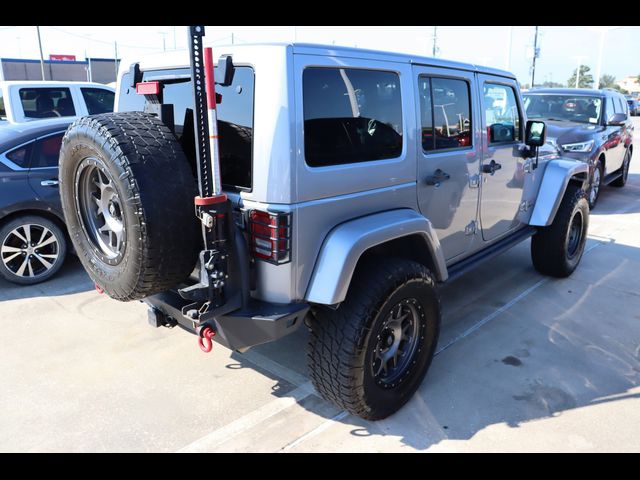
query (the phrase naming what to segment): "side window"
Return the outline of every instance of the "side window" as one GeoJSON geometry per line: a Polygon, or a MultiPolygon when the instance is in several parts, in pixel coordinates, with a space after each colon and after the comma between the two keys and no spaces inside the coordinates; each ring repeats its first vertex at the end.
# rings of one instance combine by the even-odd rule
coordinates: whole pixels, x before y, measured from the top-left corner
{"type": "Polygon", "coordinates": [[[31,168],[36,168],[57,167],[62,138],[65,133],[60,133],[42,139],[37,141],[35,147],[33,157],[31,163],[31,168]]]}
{"type": "Polygon", "coordinates": [[[465,80],[435,77],[419,76],[419,97],[421,104],[421,113],[422,143],[424,151],[462,148],[471,146],[471,114],[469,88],[468,84],[465,80]]]}
{"type": "Polygon", "coordinates": [[[611,116],[615,114],[614,99],[611,97],[607,97],[605,101],[605,119],[604,117],[605,124],[609,120],[611,116]]]}
{"type": "Polygon", "coordinates": [[[618,97],[612,97],[612,99],[614,107],[614,112],[617,113],[622,113],[622,110],[620,102],[618,97]]]}
{"type": "Polygon", "coordinates": [[[91,115],[104,113],[108,113],[113,111],[114,100],[115,94],[109,90],[98,88],[80,88],[89,114],[91,115]]]}
{"type": "Polygon", "coordinates": [[[9,152],[5,155],[7,159],[17,166],[21,168],[29,168],[30,156],[31,151],[33,142],[15,149],[9,152]]]}
{"type": "Polygon", "coordinates": [[[3,92],[1,88],[0,89],[0,119],[6,119],[6,113],[3,96],[3,92]]]}
{"type": "Polygon", "coordinates": [[[57,117],[76,116],[75,109],[69,88],[37,88],[20,88],[19,93],[25,117],[30,118],[42,118],[57,117]]]}
{"type": "Polygon", "coordinates": [[[400,82],[398,74],[391,72],[358,69],[313,67],[303,70],[303,97],[305,152],[306,163],[310,166],[317,167],[386,159],[399,157],[402,152],[402,109],[400,93],[400,82]]]}
{"type": "Polygon", "coordinates": [[[484,83],[484,97],[483,101],[486,126],[488,131],[489,139],[489,144],[518,141],[521,139],[520,124],[520,114],[515,93],[512,87],[498,84],[484,83]]]}

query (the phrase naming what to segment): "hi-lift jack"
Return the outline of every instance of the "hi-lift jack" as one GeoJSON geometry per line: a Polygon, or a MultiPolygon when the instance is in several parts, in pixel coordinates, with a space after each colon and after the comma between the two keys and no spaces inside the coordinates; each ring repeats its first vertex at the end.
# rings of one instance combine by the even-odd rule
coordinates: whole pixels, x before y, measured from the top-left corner
{"type": "Polygon", "coordinates": [[[230,219],[231,206],[227,196],[222,191],[220,169],[216,104],[222,99],[215,93],[215,84],[228,85],[232,83],[234,70],[230,56],[222,56],[218,64],[218,74],[223,81],[215,82],[212,49],[203,47],[204,26],[189,26],[189,43],[190,61],[194,98],[194,122],[196,146],[196,158],[199,194],[194,200],[196,217],[201,221],[204,246],[199,255],[200,275],[199,283],[179,290],[179,294],[185,299],[194,301],[182,308],[182,313],[193,321],[200,347],[205,352],[211,351],[213,337],[216,333],[215,316],[224,314],[242,306],[242,295],[230,279],[229,258],[233,252],[234,226],[230,219]]]}

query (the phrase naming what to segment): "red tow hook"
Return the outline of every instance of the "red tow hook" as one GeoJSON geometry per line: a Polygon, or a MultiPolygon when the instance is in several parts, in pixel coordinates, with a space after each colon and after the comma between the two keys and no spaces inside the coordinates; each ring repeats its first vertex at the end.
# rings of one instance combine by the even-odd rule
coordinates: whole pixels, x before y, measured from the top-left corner
{"type": "Polygon", "coordinates": [[[203,352],[208,353],[212,350],[213,342],[213,338],[217,333],[209,327],[205,327],[205,328],[201,330],[198,339],[198,343],[200,348],[203,352]]]}
{"type": "Polygon", "coordinates": [[[104,290],[97,284],[95,284],[95,289],[99,294],[103,294],[104,292],[104,290]]]}

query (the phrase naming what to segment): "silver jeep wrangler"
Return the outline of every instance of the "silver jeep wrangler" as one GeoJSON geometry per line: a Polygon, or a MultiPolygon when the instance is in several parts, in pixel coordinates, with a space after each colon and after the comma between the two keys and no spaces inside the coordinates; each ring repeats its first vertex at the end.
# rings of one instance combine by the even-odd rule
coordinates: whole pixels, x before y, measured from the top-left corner
{"type": "Polygon", "coordinates": [[[118,301],[143,300],[150,305],[149,320],[154,326],[180,326],[196,334],[203,349],[209,350],[212,340],[239,352],[291,333],[304,323],[311,330],[308,356],[311,381],[321,396],[366,419],[382,419],[399,409],[417,389],[429,367],[438,341],[441,311],[437,285],[531,237],[532,265],[543,274],[564,278],[574,271],[584,251],[589,213],[585,192],[588,165],[562,157],[546,142],[543,122],[527,122],[516,77],[505,71],[437,59],[331,46],[298,44],[216,46],[217,109],[221,181],[227,200],[218,210],[209,210],[204,179],[211,174],[203,120],[199,41],[186,52],[162,53],[122,67],[118,82],[116,113],[85,117],[75,122],[65,134],[60,159],[61,196],[70,236],[79,257],[97,287],[118,301]],[[217,231],[218,241],[206,239],[217,231]]]}

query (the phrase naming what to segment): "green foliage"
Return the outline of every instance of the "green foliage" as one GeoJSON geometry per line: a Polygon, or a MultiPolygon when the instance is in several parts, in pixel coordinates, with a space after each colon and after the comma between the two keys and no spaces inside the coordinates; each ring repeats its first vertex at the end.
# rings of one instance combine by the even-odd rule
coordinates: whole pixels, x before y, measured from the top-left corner
{"type": "Polygon", "coordinates": [[[546,88],[562,88],[565,86],[561,83],[552,81],[545,81],[539,86],[546,88]]]}
{"type": "Polygon", "coordinates": [[[621,88],[617,86],[615,82],[616,80],[615,76],[606,74],[603,74],[601,78],[600,77],[599,87],[597,88],[612,88],[618,90],[621,88]]]}
{"type": "MultiPolygon", "coordinates": [[[[580,75],[578,88],[593,88],[594,82],[593,76],[589,73],[591,70],[589,66],[585,65],[580,65],[580,75]]],[[[577,69],[575,69],[572,75],[569,79],[567,83],[568,87],[572,88],[576,86],[576,81],[577,69]]]]}

